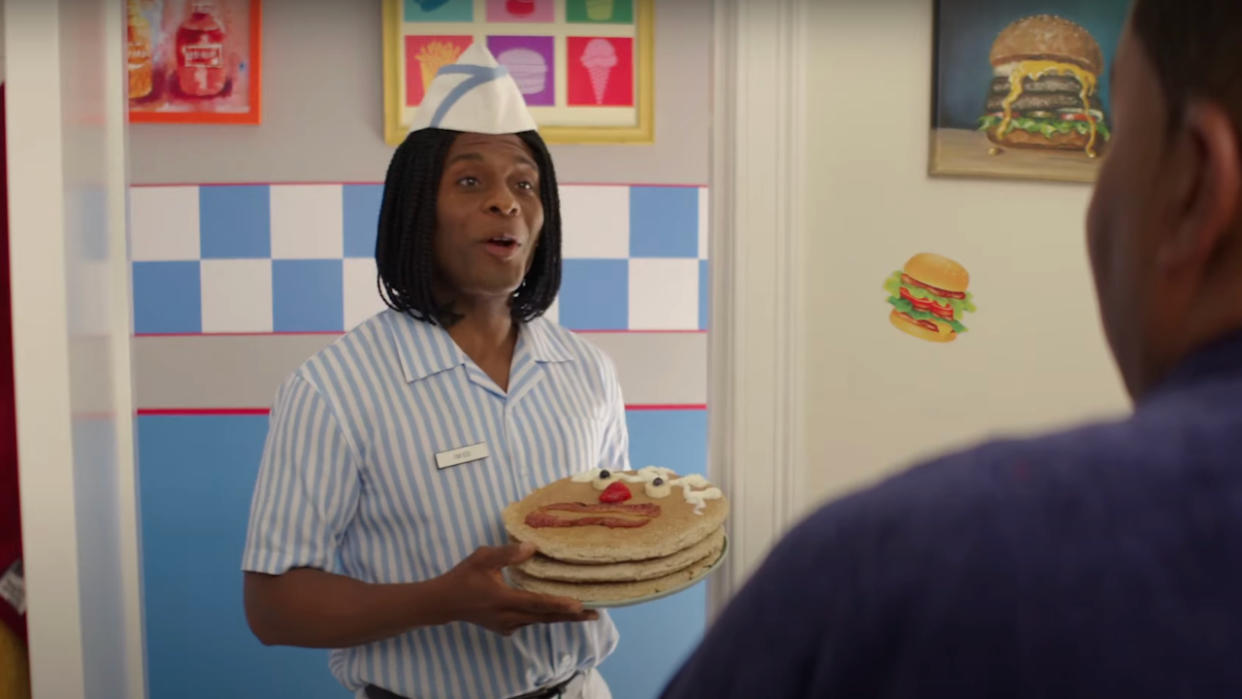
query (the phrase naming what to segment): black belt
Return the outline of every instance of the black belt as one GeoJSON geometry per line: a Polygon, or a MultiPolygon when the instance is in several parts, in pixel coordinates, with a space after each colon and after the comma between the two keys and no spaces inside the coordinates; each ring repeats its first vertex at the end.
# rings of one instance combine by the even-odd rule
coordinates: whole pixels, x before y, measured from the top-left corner
{"type": "MultiPolygon", "coordinates": [[[[509,699],[555,699],[563,696],[568,685],[576,676],[576,674],[558,683],[523,694],[512,697],[509,699]]],[[[405,698],[388,690],[372,685],[367,685],[365,692],[368,699],[405,699],[405,698]]]]}

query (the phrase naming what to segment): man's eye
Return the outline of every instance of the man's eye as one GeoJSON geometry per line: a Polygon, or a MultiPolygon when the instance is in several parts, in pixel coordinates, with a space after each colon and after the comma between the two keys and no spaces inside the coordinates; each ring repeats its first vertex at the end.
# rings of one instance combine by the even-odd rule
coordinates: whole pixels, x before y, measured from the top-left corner
{"type": "Polygon", "coordinates": [[[476,177],[468,176],[467,177],[463,177],[458,180],[458,185],[466,187],[474,187],[479,185],[479,181],[476,177]]]}

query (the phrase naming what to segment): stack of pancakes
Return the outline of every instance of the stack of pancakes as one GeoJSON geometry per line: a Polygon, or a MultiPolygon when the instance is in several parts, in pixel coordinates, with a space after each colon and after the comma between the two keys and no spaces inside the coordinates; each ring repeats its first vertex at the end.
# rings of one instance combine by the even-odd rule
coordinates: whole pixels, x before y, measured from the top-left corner
{"type": "Polygon", "coordinates": [[[506,507],[503,516],[505,526],[512,539],[534,543],[538,554],[509,570],[513,585],[534,592],[574,598],[588,603],[617,604],[684,587],[704,576],[720,557],[725,545],[724,521],[728,513],[728,501],[706,481],[692,477],[690,483],[676,483],[677,475],[666,469],[652,471],[650,467],[638,472],[630,471],[619,474],[602,473],[607,481],[625,483],[632,496],[615,506],[600,502],[602,484],[582,477],[561,479],[506,507]],[[716,499],[687,501],[686,488],[693,496],[713,489],[716,499]],[[570,526],[533,526],[549,521],[578,523],[570,526]],[[653,477],[663,477],[663,489],[650,487],[653,477]]]}

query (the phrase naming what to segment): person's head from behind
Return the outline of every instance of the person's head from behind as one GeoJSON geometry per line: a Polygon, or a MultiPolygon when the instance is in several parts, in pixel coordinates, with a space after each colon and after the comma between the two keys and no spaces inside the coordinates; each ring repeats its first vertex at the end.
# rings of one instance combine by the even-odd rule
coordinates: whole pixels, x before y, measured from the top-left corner
{"type": "Polygon", "coordinates": [[[1130,394],[1139,399],[1188,353],[1232,330],[1242,328],[1242,147],[1238,134],[1242,123],[1242,0],[1135,0],[1114,62],[1110,93],[1115,132],[1101,169],[1088,217],[1088,243],[1105,331],[1130,394]]]}

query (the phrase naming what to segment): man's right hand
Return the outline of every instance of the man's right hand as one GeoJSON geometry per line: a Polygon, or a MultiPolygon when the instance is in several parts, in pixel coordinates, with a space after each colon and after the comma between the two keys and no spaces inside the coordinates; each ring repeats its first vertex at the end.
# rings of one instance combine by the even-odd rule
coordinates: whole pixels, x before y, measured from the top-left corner
{"type": "Polygon", "coordinates": [[[592,610],[584,610],[581,603],[575,599],[538,594],[513,588],[504,581],[501,571],[504,567],[524,562],[534,555],[535,547],[527,542],[497,547],[481,547],[451,570],[436,580],[443,596],[444,608],[450,610],[454,620],[467,621],[504,635],[509,635],[521,627],[535,623],[578,622],[598,619],[598,613],[592,610]]]}

